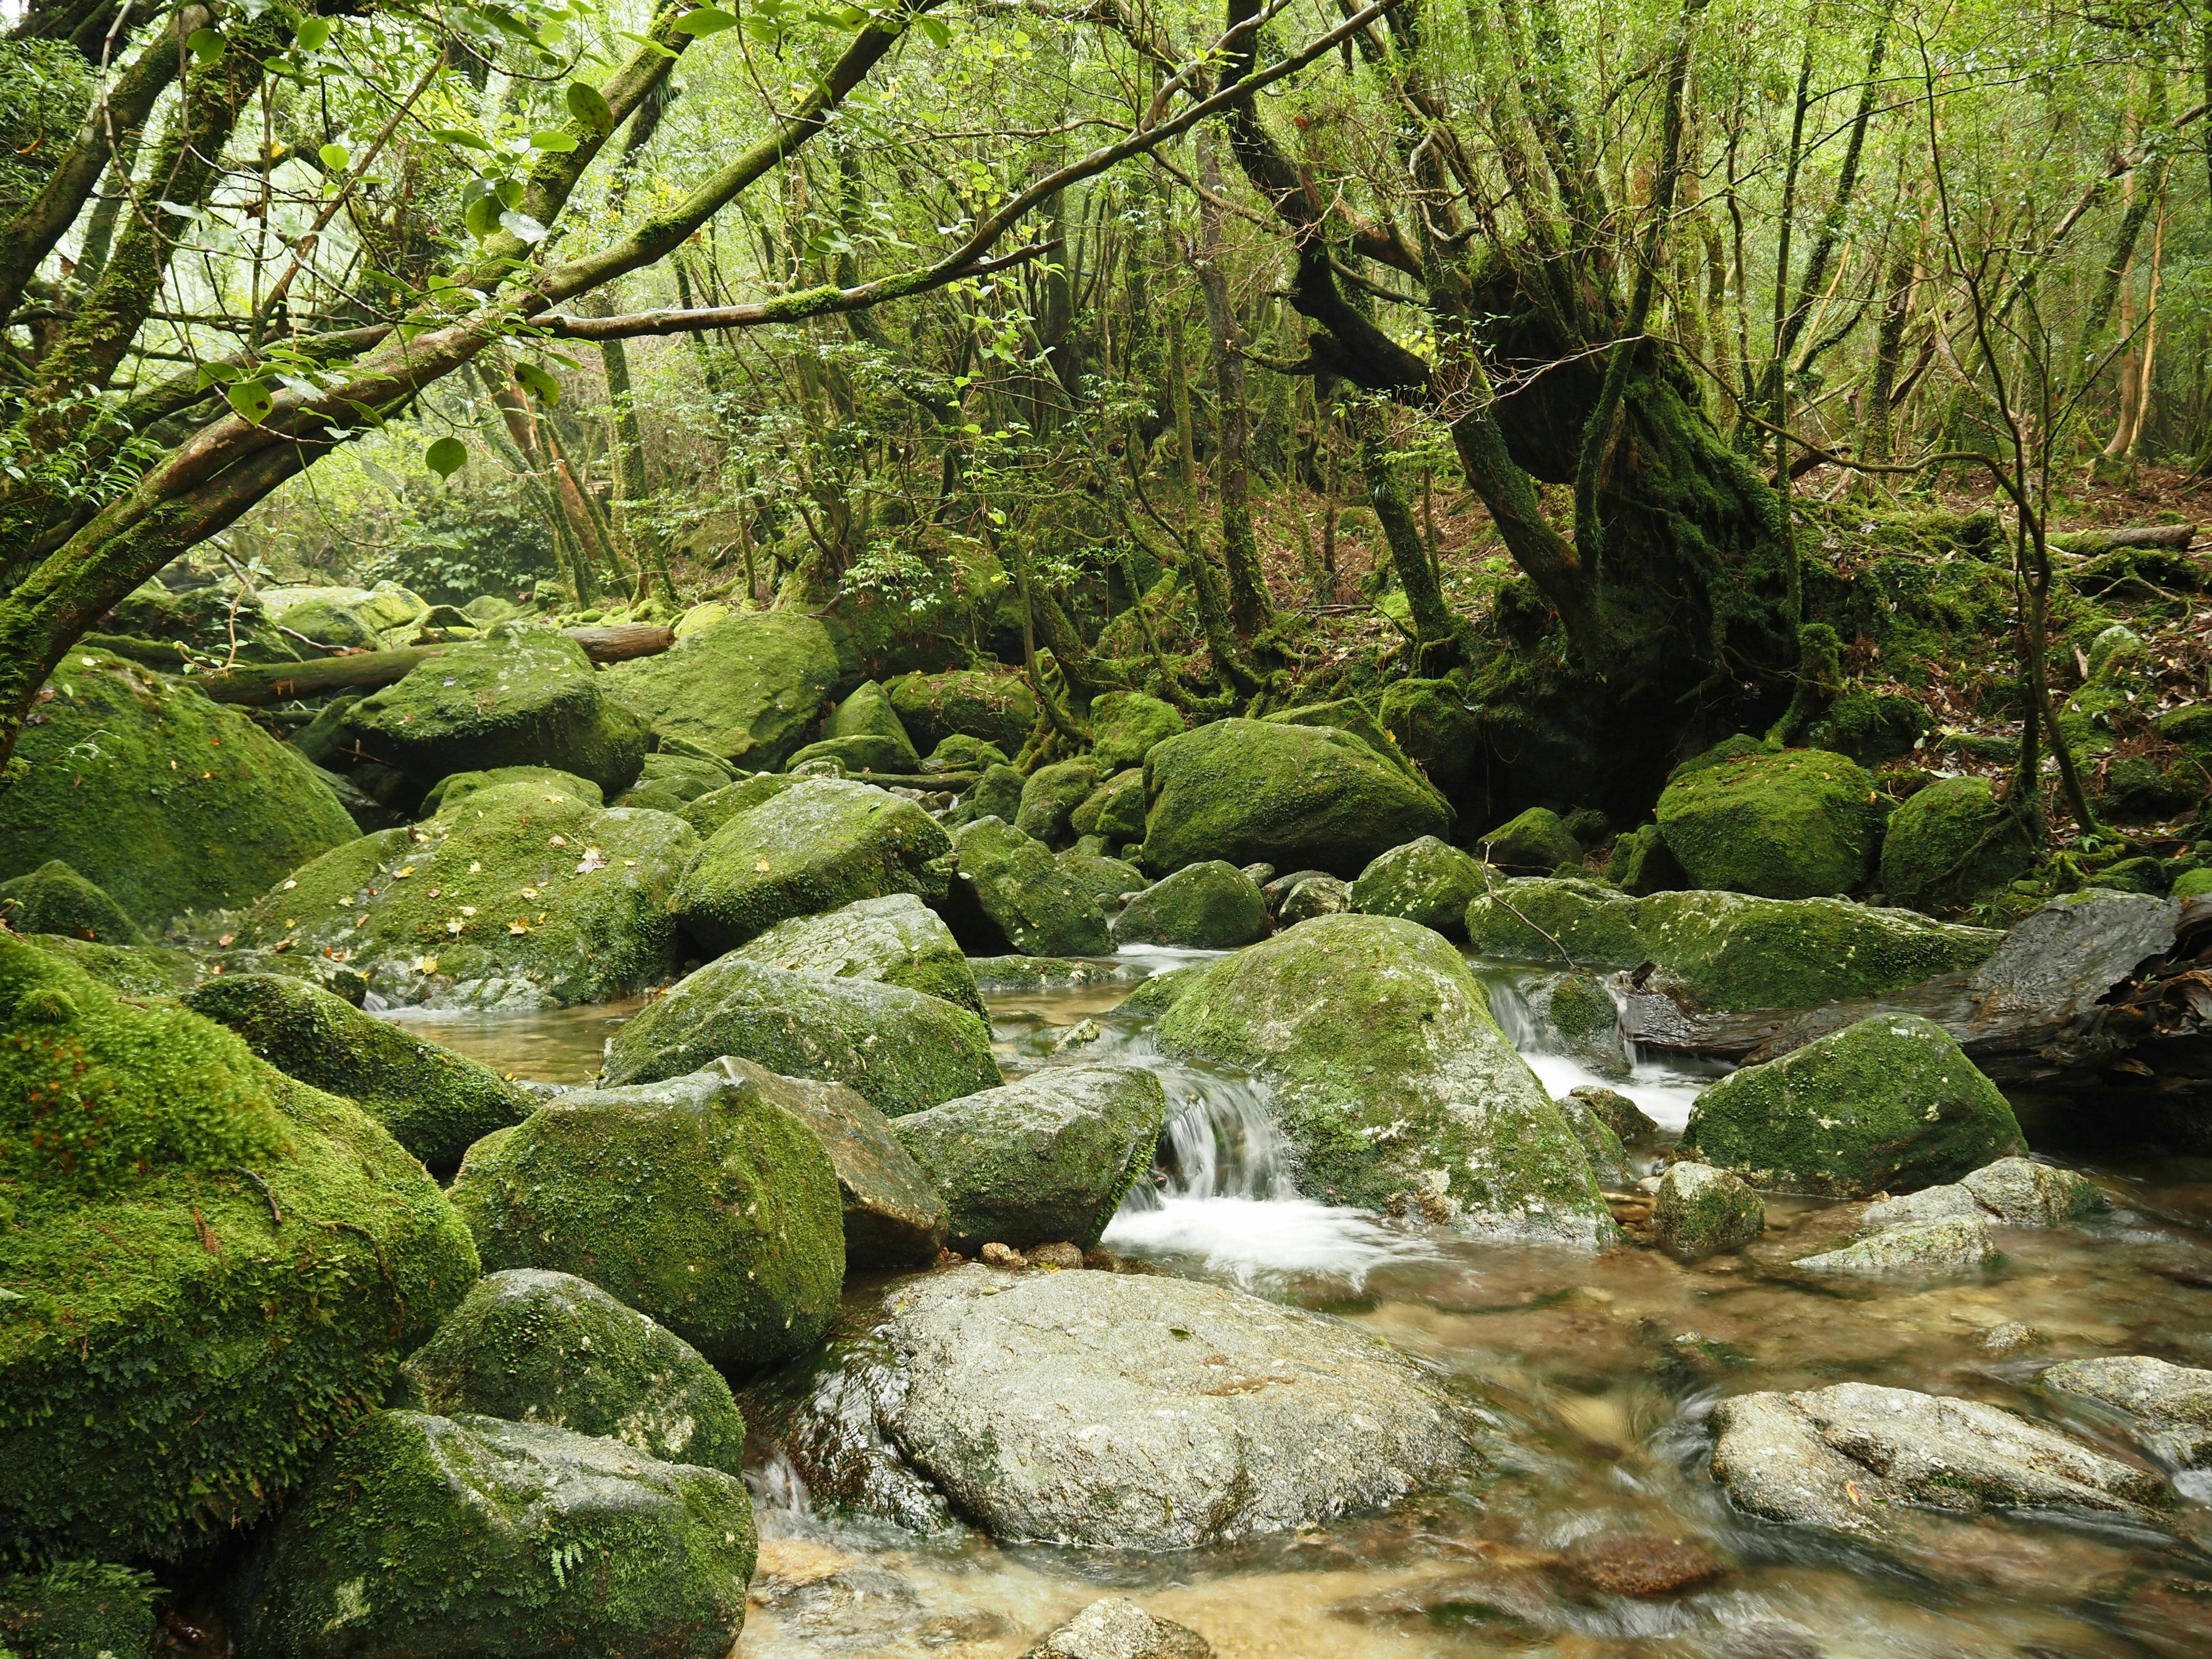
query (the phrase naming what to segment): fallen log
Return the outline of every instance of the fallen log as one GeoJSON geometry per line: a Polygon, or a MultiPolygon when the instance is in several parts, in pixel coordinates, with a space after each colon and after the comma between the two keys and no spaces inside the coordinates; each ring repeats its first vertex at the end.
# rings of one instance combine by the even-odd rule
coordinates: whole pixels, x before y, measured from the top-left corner
{"type": "MultiPolygon", "coordinates": [[[[258,704],[374,690],[397,682],[416,666],[449,647],[440,644],[342,655],[307,661],[233,669],[191,677],[192,684],[212,700],[228,703],[258,704]]],[[[595,664],[627,660],[666,651],[675,641],[672,629],[653,623],[563,629],[595,664]]]]}
{"type": "Polygon", "coordinates": [[[2166,549],[2185,550],[2191,546],[2197,528],[2191,524],[2087,530],[2050,535],[2049,544],[2058,551],[2078,556],[2089,556],[2122,549],[2166,549]]]}

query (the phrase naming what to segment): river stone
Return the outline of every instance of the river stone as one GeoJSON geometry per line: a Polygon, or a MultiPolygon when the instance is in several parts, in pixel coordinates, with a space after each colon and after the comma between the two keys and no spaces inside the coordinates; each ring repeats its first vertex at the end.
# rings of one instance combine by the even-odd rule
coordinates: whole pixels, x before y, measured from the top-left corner
{"type": "Polygon", "coordinates": [[[793,973],[732,955],[697,969],[618,1029],[609,1045],[603,1076],[611,1085],[651,1082],[696,1072],[725,1054],[750,1060],[781,1075],[846,1084],[890,1117],[998,1085],[1000,1079],[984,1020],[934,996],[879,981],[793,973]]]}
{"type": "Polygon", "coordinates": [[[1362,872],[1351,888],[1351,908],[1362,913],[1403,918],[1456,939],[1465,939],[1467,907],[1487,886],[1480,860],[1432,836],[1426,836],[1381,853],[1362,872]]]}
{"type": "Polygon", "coordinates": [[[614,804],[631,807],[644,807],[679,815],[693,802],[735,782],[734,769],[718,758],[665,750],[647,755],[637,781],[614,804]]]}
{"type": "Polygon", "coordinates": [[[1650,823],[1625,833],[1616,838],[1604,872],[1607,880],[1632,896],[1645,896],[1657,892],[1689,887],[1690,881],[1670,852],[1656,823],[1650,823]]]}
{"type": "Polygon", "coordinates": [[[1152,994],[1167,1006],[1155,1030],[1164,1052],[1252,1068],[1271,1082],[1278,1119],[1303,1164],[1309,1193],[1330,1201],[1446,1218],[1467,1231],[1547,1239],[1590,1247],[1612,1243],[1617,1233],[1580,1146],[1556,1105],[1492,1019],[1486,994],[1457,950],[1435,933],[1400,919],[1347,915],[1317,917],[1152,994]]]}
{"type": "Polygon", "coordinates": [[[1994,799],[1988,781],[1971,776],[1936,781],[1907,798],[1891,817],[1883,836],[1880,860],[1881,887],[1891,902],[1933,911],[1956,909],[2030,872],[2036,859],[2027,832],[2010,806],[1994,799]]]}
{"type": "Polygon", "coordinates": [[[1049,1066],[1018,1081],[899,1118],[891,1129],[947,1203],[954,1244],[969,1253],[992,1241],[1018,1249],[1067,1240],[1085,1248],[1096,1243],[1132,1185],[1148,1167],[1166,1114],[1166,1097],[1158,1074],[1139,1066],[1049,1066]]]}
{"type": "Polygon", "coordinates": [[[679,959],[671,898],[698,842],[687,823],[656,811],[597,808],[589,801],[524,782],[477,791],[423,823],[361,837],[301,868],[254,904],[239,929],[241,944],[310,952],[353,966],[387,1005],[531,1009],[611,1001],[666,980],[679,959]]]}
{"type": "Polygon", "coordinates": [[[1634,1176],[1624,1147],[1616,1133],[1571,1093],[1559,1098],[1555,1103],[1589,1161],[1593,1177],[1601,1188],[1625,1188],[1634,1176]]]}
{"type": "Polygon", "coordinates": [[[943,866],[934,863],[952,848],[946,833],[912,800],[867,785],[837,779],[806,778],[726,823],[702,846],[674,896],[675,915],[686,932],[710,951],[726,952],[785,919],[817,915],[862,899],[902,892],[940,901],[945,891],[943,866]]]}
{"type": "Polygon", "coordinates": [[[1583,1085],[1571,1091],[1567,1097],[1575,1100],[1609,1128],[1625,1145],[1646,1144],[1658,1137],[1659,1127],[1631,1098],[1617,1091],[1597,1085],[1583,1085]]]}
{"type": "Polygon", "coordinates": [[[1087,759],[1072,759],[1041,768],[1026,780],[1013,823],[1017,829],[1041,842],[1054,845],[1071,839],[1077,831],[1071,829],[1071,816],[1101,785],[1103,779],[1099,766],[1087,759]]]}
{"type": "Polygon", "coordinates": [[[868,679],[854,689],[823,721],[823,736],[825,739],[872,738],[891,743],[915,762],[902,769],[911,772],[918,769],[920,756],[884,688],[875,681],[868,679]]]}
{"type": "Polygon", "coordinates": [[[2051,1227],[2063,1225],[2109,1208],[2109,1201],[2093,1182],[2077,1173],[2017,1157],[2002,1158],[1967,1173],[1960,1182],[1981,1206],[2002,1223],[2019,1226],[2051,1227]]]}
{"type": "Polygon", "coordinates": [[[689,1344],[581,1277],[535,1269],[512,1269],[489,1273],[477,1282],[428,1342],[404,1363],[398,1405],[443,1417],[473,1415],[551,1425],[579,1435],[607,1437],[660,1462],[700,1465],[742,1478],[745,1425],[726,1381],[689,1344]]]}
{"type": "Polygon", "coordinates": [[[434,817],[477,791],[510,783],[536,784],[550,791],[571,795],[596,807],[605,805],[605,792],[596,781],[554,767],[526,764],[504,766],[451,774],[439,780],[422,798],[416,817],[425,818],[434,817]]]}
{"type": "Polygon", "coordinates": [[[1157,876],[1215,858],[1237,865],[1265,861],[1284,869],[1312,866],[1349,880],[1391,845],[1450,830],[1451,812],[1434,792],[1351,734],[1331,728],[1231,718],[1199,727],[1154,746],[1144,760],[1148,808],[1141,863],[1157,876]]]}
{"type": "Polygon", "coordinates": [[[1884,1228],[1840,1249],[1797,1259],[1792,1265],[1804,1272],[1864,1277],[1939,1278],[1974,1273],[1994,1264],[2000,1255],[1986,1222],[1976,1216],[1884,1228]]]}
{"type": "Polygon", "coordinates": [[[1237,949],[1266,937],[1270,929],[1267,902],[1257,884],[1238,867],[1217,860],[1187,866],[1142,890],[1129,900],[1112,925],[1116,945],[1144,944],[1195,949],[1237,949]]]}
{"type": "Polygon", "coordinates": [[[1656,816],[1668,847],[1696,885],[1790,900],[1840,894],[1859,885],[1869,876],[1881,829],[1871,778],[1857,763],[1840,755],[1807,749],[1773,754],[1754,751],[1678,771],[1659,798],[1656,816]]]}
{"type": "Polygon", "coordinates": [[[1018,671],[957,670],[934,675],[911,673],[886,686],[893,708],[918,749],[933,751],[946,737],[957,733],[976,738],[1010,755],[1020,751],[1038,719],[1035,695],[1018,671]]]}
{"type": "Polygon", "coordinates": [[[1662,1178],[1653,1207],[1652,1222],[1665,1248],[1679,1260],[1689,1264],[1758,1241],[1765,1231],[1765,1208],[1757,1194],[1743,1181],[1730,1173],[1692,1161],[1672,1164],[1662,1178]]]}
{"type": "Polygon", "coordinates": [[[2045,1386],[2065,1395],[2088,1399],[2128,1417],[2140,1438],[2153,1452],[2184,1468],[2199,1468],[2212,1461],[2212,1370],[2182,1367],[2149,1356],[2095,1358],[2063,1363],[2043,1371],[2039,1380],[2045,1386]]]}
{"type": "Polygon", "coordinates": [[[997,817],[985,817],[962,826],[954,842],[955,866],[943,914],[969,954],[983,956],[1014,953],[1048,956],[1107,955],[1115,948],[1103,908],[1089,887],[1055,860],[1045,845],[997,817]]]}
{"type": "Polygon", "coordinates": [[[1491,864],[1509,871],[1527,874],[1546,874],[1560,866],[1578,864],[1583,849],[1557,814],[1544,807],[1531,807],[1480,837],[1478,844],[1491,864]]]}
{"type": "Polygon", "coordinates": [[[780,767],[819,719],[839,673],[836,651],[824,624],[799,610],[740,614],[686,635],[665,653],[614,665],[605,674],[609,694],[633,708],[656,729],[680,736],[736,766],[771,772],[780,767]]]}
{"type": "Polygon", "coordinates": [[[1142,692],[1109,691],[1097,697],[1091,705],[1092,757],[1102,769],[1109,772],[1140,768],[1145,757],[1154,744],[1182,733],[1188,725],[1182,714],[1171,704],[1142,692]]]}
{"type": "Polygon", "coordinates": [[[785,1361],[819,1342],[837,1308],[843,1267],[842,1206],[834,1167],[814,1135],[748,1079],[714,1070],[635,1087],[571,1091],[550,1100],[522,1123],[489,1136],[471,1149],[449,1194],[474,1234],[486,1270],[529,1267],[580,1275],[661,1323],[725,1371],[749,1371],[785,1361]]]}
{"type": "Polygon", "coordinates": [[[1138,867],[1123,860],[1083,851],[1079,847],[1057,854],[1056,862],[1086,891],[1091,893],[1103,910],[1118,911],[1130,895],[1142,892],[1150,884],[1138,867]]]}
{"type": "Polygon", "coordinates": [[[1629,1079],[1633,1066],[1616,1006],[1605,983],[1589,974],[1571,973],[1546,976],[1522,988],[1528,1012],[1537,1024],[1544,1047],[1578,1060],[1599,1075],[1618,1080],[1629,1079]]]}
{"type": "Polygon", "coordinates": [[[0,878],[26,875],[58,858],[100,889],[141,927],[157,929],[183,911],[243,905],[295,868],[359,833],[344,805],[304,756],[265,733],[239,709],[215,703],[182,680],[167,679],[106,653],[77,647],[54,670],[17,738],[9,779],[0,791],[0,878]]]}
{"type": "Polygon", "coordinates": [[[955,732],[944,737],[921,762],[924,773],[964,772],[980,773],[994,766],[1007,766],[1009,757],[994,744],[966,734],[955,732]]]}
{"type": "Polygon", "coordinates": [[[1752,1394],[1723,1401],[1713,1413],[1718,1436],[1711,1470],[1739,1508],[1774,1521],[1821,1526],[1875,1542],[1892,1540],[1913,1506],[1969,1514],[1997,1508],[2085,1510],[2148,1521],[2166,1497],[2166,1483],[2155,1474],[2105,1455],[2072,1437],[1993,1406],[1857,1382],[1806,1392],[1752,1394]]]}
{"type": "Polygon", "coordinates": [[[1198,1632],[1175,1622],[1155,1616],[1125,1597],[1109,1597],[1095,1602],[1038,1640],[1023,1655],[1022,1659],[1212,1659],[1212,1648],[1198,1632]]]}
{"type": "Polygon", "coordinates": [[[871,774],[903,779],[918,774],[921,763],[909,744],[887,737],[867,734],[814,741],[793,752],[785,763],[792,773],[820,774],[864,781],[871,774]],[[823,761],[835,763],[827,769],[817,765],[823,761]]]}
{"type": "Polygon", "coordinates": [[[1682,1154],[1739,1172],[1758,1188],[1856,1199],[1936,1184],[2025,1150],[2020,1127],[2006,1099],[1942,1028],[1917,1015],[1872,1016],[1764,1064],[1730,1073],[1698,1097],[1680,1145],[1682,1154]]]}
{"type": "Polygon", "coordinates": [[[237,1035],[180,1006],[125,1000],[62,958],[0,933],[0,1200],[8,1218],[0,1229],[0,1556],[52,1559],[75,1555],[173,1559],[254,1523],[291,1493],[322,1445],[381,1399],[402,1356],[427,1338],[480,1271],[470,1235],[421,1165],[356,1105],[286,1077],[254,1056],[237,1035]]]}
{"type": "Polygon", "coordinates": [[[1870,1205],[1860,1218],[1861,1233],[1874,1233],[1898,1228],[1922,1227],[1952,1221],[1984,1223],[1990,1218],[1972,1192],[1960,1183],[1942,1183],[1870,1205]]]}
{"type": "Polygon", "coordinates": [[[1010,825],[1018,816],[1025,781],[1020,773],[1010,765],[994,765],[986,769],[954,816],[962,823],[994,816],[1010,825]]]}
{"type": "Polygon", "coordinates": [[[1151,966],[1139,960],[1107,961],[1009,955],[969,959],[981,987],[994,990],[1031,990],[1046,988],[1070,989],[1097,985],[1139,982],[1151,976],[1151,966]]]}
{"type": "Polygon", "coordinates": [[[1284,892],[1275,910],[1275,919],[1281,927],[1287,927],[1317,916],[1342,914],[1353,910],[1350,885],[1335,877],[1322,873],[1310,873],[1291,884],[1284,892]]]}
{"type": "Polygon", "coordinates": [[[304,981],[269,974],[227,974],[202,982],[184,998],[186,1006],[237,1031],[256,1054],[297,1080],[352,1099],[380,1122],[402,1146],[435,1171],[450,1173],[473,1142],[526,1116],[537,1103],[492,1068],[374,1017],[304,981]]]}
{"type": "Polygon", "coordinates": [[[616,1440],[586,1437],[549,1425],[382,1411],[331,1449],[308,1490],[255,1545],[228,1603],[241,1652],[292,1659],[453,1659],[568,1653],[726,1659],[741,1629],[756,1549],[750,1502],[742,1480],[718,1469],[659,1462],[616,1440]]]}
{"type": "Polygon", "coordinates": [[[883,981],[922,992],[988,1018],[972,971],[948,927],[913,893],[901,892],[859,900],[827,914],[796,917],[777,923],[733,953],[744,959],[794,972],[883,981]]]}
{"type": "Polygon", "coordinates": [[[1078,836],[1097,835],[1115,843],[1140,842],[1144,834],[1146,806],[1143,771],[1133,766],[1110,777],[1096,787],[1070,814],[1069,827],[1078,836]]]}
{"type": "Polygon", "coordinates": [[[147,936],[112,898],[62,860],[52,860],[27,874],[0,882],[0,923],[18,934],[56,934],[117,947],[144,946],[147,936]]]}
{"type": "Polygon", "coordinates": [[[1017,1276],[975,1265],[908,1282],[886,1298],[884,1334],[909,1381],[887,1425],[903,1455],[993,1536],[1109,1548],[1163,1550],[1201,1547],[1288,1530],[1390,1504],[1467,1462],[1470,1450],[1455,1407],[1407,1362],[1367,1334],[1325,1317],[1228,1290],[1172,1278],[1079,1271],[1017,1276]]]}

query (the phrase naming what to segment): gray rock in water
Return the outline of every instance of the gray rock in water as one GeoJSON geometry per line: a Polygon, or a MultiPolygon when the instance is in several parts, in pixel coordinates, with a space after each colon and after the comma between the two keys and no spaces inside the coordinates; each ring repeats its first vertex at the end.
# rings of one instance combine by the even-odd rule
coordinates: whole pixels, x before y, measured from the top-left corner
{"type": "Polygon", "coordinates": [[[2094,1183],[2079,1174],[2015,1156],[2002,1159],[1966,1174],[1960,1183],[1991,1214],[2009,1225],[2042,1227],[2059,1226],[2109,1208],[2109,1201],[2094,1183]]]}
{"type": "Polygon", "coordinates": [[[1653,1209],[1652,1221],[1667,1250],[1685,1262],[1694,1262],[1759,1240],[1765,1229],[1765,1208],[1757,1193],[1736,1176],[1699,1164],[1686,1162],[1671,1165],[1661,1181],[1653,1209]]]}
{"type": "Polygon", "coordinates": [[[2063,1363],[2042,1372],[2040,1380],[2047,1388],[2094,1401],[2127,1416],[2139,1438],[2155,1453],[2186,1468],[2212,1462],[2212,1370],[2182,1367],[2148,1356],[2100,1358],[2063,1363]]]}
{"type": "Polygon", "coordinates": [[[1272,1534],[1397,1503],[1425,1482],[1463,1466],[1472,1451],[1454,1404],[1381,1342],[1340,1322],[1237,1292],[1166,1277],[1081,1271],[1012,1275],[970,1266],[908,1282],[886,1299],[884,1335],[898,1358],[905,1390],[886,1413],[887,1429],[904,1457],[994,1536],[1113,1548],[1184,1549],[1272,1534]]]}
{"type": "Polygon", "coordinates": [[[1594,1177],[1602,1188],[1623,1188],[1635,1178],[1626,1152],[1615,1131],[1573,1092],[1557,1100],[1559,1109],[1586,1154],[1594,1177]]]}
{"type": "Polygon", "coordinates": [[[873,981],[903,986],[987,1017],[973,974],[949,927],[914,894],[902,892],[854,902],[827,913],[792,918],[770,927],[733,953],[744,959],[790,971],[873,981]]]}
{"type": "Polygon", "coordinates": [[[2166,1497],[2166,1483],[2157,1474],[2101,1454],[2075,1438],[1992,1406],[1855,1382],[1799,1394],[1759,1393],[1723,1401],[1713,1415],[1718,1435],[1711,1469],[1738,1507],[1772,1520],[1821,1526],[1871,1540],[1888,1541],[1907,1524],[1900,1508],[1908,1504],[1972,1515],[1993,1508],[2087,1510],[2149,1521],[2166,1497]]]}
{"type": "Polygon", "coordinates": [[[1154,1616],[1127,1598],[1115,1597],[1099,1600],[1040,1639],[1027,1650],[1022,1659],[1212,1659],[1212,1649],[1204,1638],[1184,1626],[1154,1616]]]}
{"type": "Polygon", "coordinates": [[[1939,1278],[1975,1272],[1996,1261],[1999,1253],[1986,1223],[1978,1217],[1893,1227],[1872,1234],[1838,1249],[1798,1259],[1793,1265],[1805,1272],[1868,1277],[1939,1278]]]}
{"type": "Polygon", "coordinates": [[[1870,1205],[1862,1218],[1862,1232],[1875,1233],[1902,1228],[1923,1227],[1951,1222],[1985,1223],[1987,1216],[1972,1192],[1961,1183],[1946,1183],[1870,1205]]]}

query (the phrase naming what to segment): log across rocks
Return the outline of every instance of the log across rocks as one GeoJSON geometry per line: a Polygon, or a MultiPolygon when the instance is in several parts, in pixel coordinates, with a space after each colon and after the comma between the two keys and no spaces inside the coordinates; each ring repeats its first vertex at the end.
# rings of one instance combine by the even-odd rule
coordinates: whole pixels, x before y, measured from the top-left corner
{"type": "MultiPolygon", "coordinates": [[[[253,705],[371,690],[396,683],[422,662],[450,648],[444,644],[345,654],[300,662],[236,667],[191,679],[196,689],[215,702],[253,705]]],[[[596,665],[623,661],[666,652],[675,641],[672,629],[657,624],[633,623],[562,630],[596,665]]]]}

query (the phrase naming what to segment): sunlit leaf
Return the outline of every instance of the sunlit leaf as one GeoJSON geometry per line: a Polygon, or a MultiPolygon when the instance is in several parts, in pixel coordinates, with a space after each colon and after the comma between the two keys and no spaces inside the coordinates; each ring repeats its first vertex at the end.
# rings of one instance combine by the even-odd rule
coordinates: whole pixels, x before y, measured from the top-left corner
{"type": "Polygon", "coordinates": [[[501,210],[496,196],[486,193],[468,203],[464,211],[465,225],[471,234],[480,239],[489,237],[498,226],[501,210]]]}
{"type": "Polygon", "coordinates": [[[468,453],[466,447],[460,439],[449,435],[436,440],[428,447],[424,457],[426,466],[441,478],[448,478],[466,463],[468,453]]]}
{"type": "Polygon", "coordinates": [[[586,82],[576,81],[570,83],[566,90],[565,103],[571,115],[597,132],[603,134],[611,130],[615,118],[607,100],[599,89],[586,82]]]}
{"type": "Polygon", "coordinates": [[[561,131],[548,129],[533,132],[529,139],[532,147],[541,151],[566,153],[575,150],[579,146],[579,141],[574,136],[561,131]]]}
{"type": "Polygon", "coordinates": [[[273,398],[266,382],[259,380],[239,381],[227,387],[224,394],[231,407],[242,419],[258,426],[273,409],[273,398]]]}
{"type": "Polygon", "coordinates": [[[317,153],[325,167],[332,173],[342,173],[350,166],[350,155],[343,145],[331,143],[322,145],[317,153]]]}
{"type": "Polygon", "coordinates": [[[515,378],[523,387],[541,403],[550,406],[557,403],[560,394],[559,382],[550,374],[532,362],[518,362],[515,367],[515,378]]]}
{"type": "Polygon", "coordinates": [[[951,38],[950,27],[940,20],[933,16],[926,15],[914,19],[914,27],[933,46],[942,48],[949,46],[951,38]]]}
{"type": "Polygon", "coordinates": [[[296,31],[296,39],[301,48],[310,52],[319,51],[328,41],[332,29],[331,20],[318,16],[309,16],[301,21],[296,31]]]}
{"type": "Polygon", "coordinates": [[[203,27],[188,36],[186,45],[198,64],[203,66],[211,65],[219,61],[227,48],[226,38],[216,29],[203,27]]]}
{"type": "Polygon", "coordinates": [[[675,20],[671,27],[697,37],[711,35],[735,26],[738,20],[730,12],[711,6],[699,8],[675,20]]]}
{"type": "Polygon", "coordinates": [[[452,127],[438,127],[434,129],[434,135],[448,143],[461,144],[478,150],[489,151],[493,147],[489,143],[474,132],[452,127]]]}

